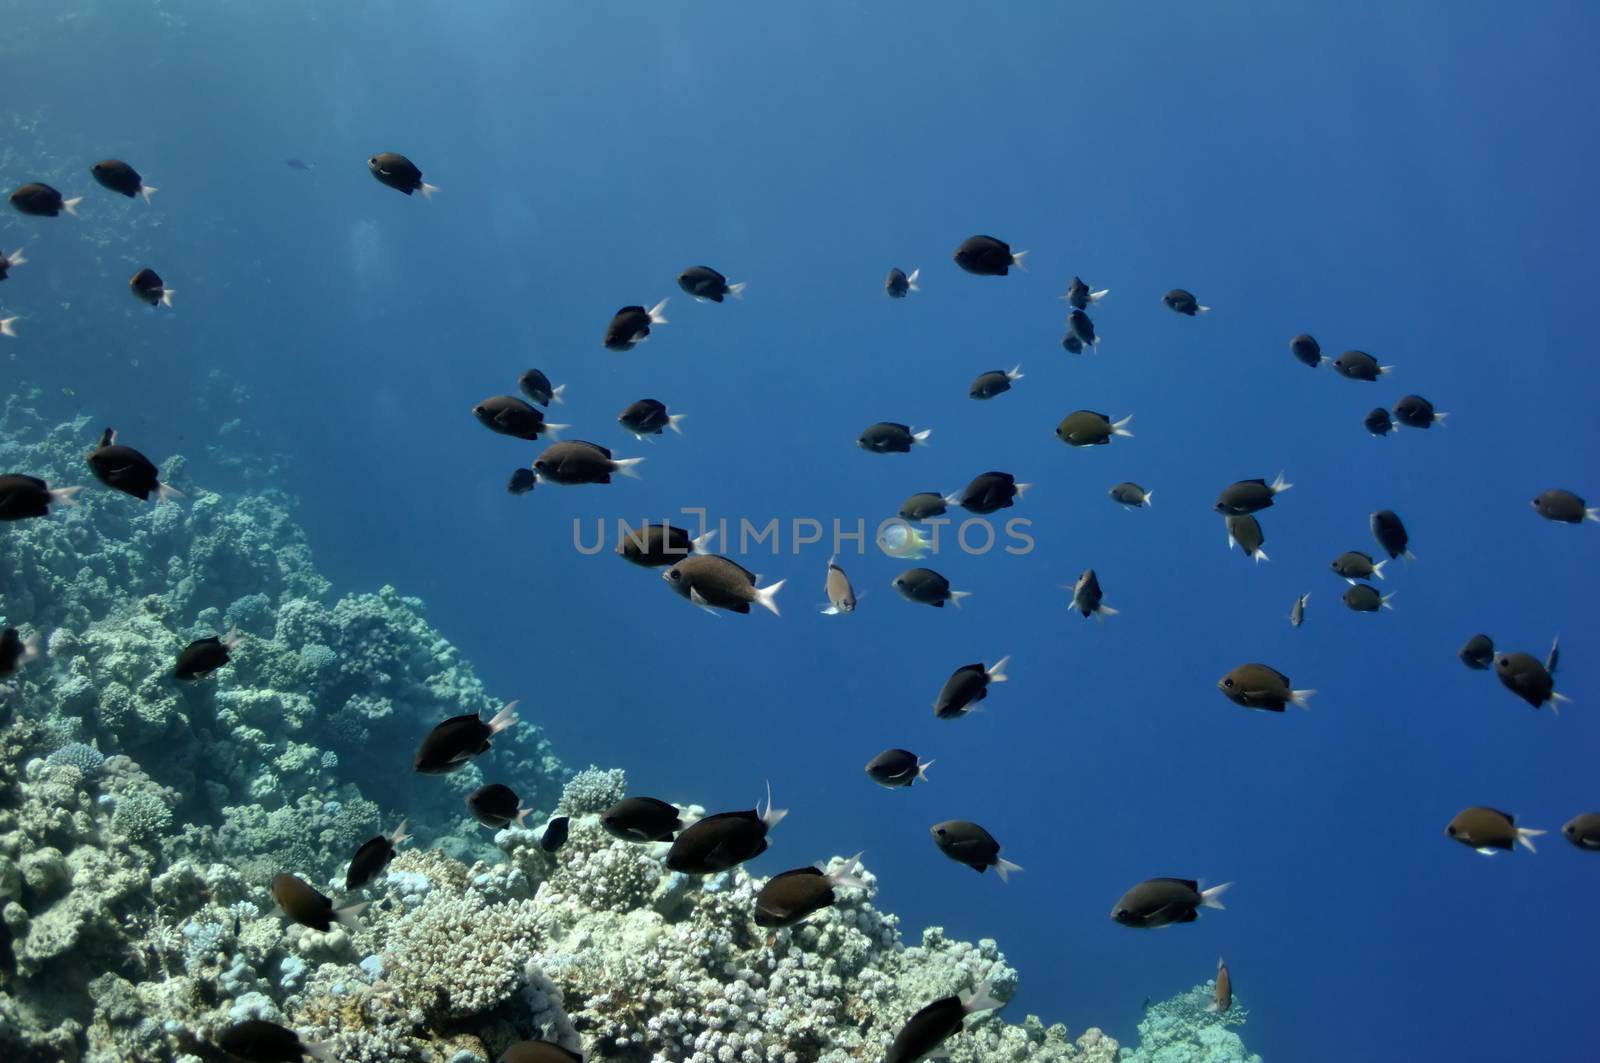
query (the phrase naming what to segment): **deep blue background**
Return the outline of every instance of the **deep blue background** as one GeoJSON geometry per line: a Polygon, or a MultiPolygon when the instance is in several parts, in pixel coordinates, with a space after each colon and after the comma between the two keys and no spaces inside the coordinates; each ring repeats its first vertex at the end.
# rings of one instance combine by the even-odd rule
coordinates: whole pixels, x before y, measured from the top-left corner
{"type": "MultiPolygon", "coordinates": [[[[1201,982],[1224,953],[1251,1016],[1245,1043],[1272,1060],[1589,1058],[1597,858],[1553,833],[1571,814],[1598,807],[1592,609],[1600,528],[1546,525],[1527,502],[1555,484],[1599,498],[1592,324],[1597,26],[1591,5],[1548,3],[1508,16],[1504,5],[782,5],[115,5],[34,8],[6,19],[4,185],[41,177],[87,199],[79,222],[0,217],[0,247],[26,246],[33,261],[0,290],[26,332],[3,346],[9,378],[46,384],[62,415],[91,412],[153,455],[197,452],[225,415],[197,404],[194,384],[214,369],[249,386],[251,431],[292,457],[288,479],[320,560],[341,589],[393,584],[419,596],[499,694],[518,697],[571,764],[626,765],[635,793],[745,808],[769,778],[789,816],[759,872],[862,849],[905,926],[996,938],[1024,978],[1011,1009],[1131,1038],[1141,1002],[1201,982]],[[878,521],[914,490],[952,491],[990,467],[1037,485],[1014,514],[1033,521],[1034,552],[934,561],[971,598],[959,613],[903,604],[887,585],[900,565],[872,550],[843,561],[866,599],[854,617],[819,617],[826,545],[744,561],[784,587],[783,616],[707,617],[616,557],[574,554],[573,520],[670,515],[682,504],[730,517],[878,521]],[[535,364],[569,388],[557,419],[624,455],[647,454],[643,481],[507,497],[503,481],[538,448],[487,434],[467,411],[535,364]],[[1539,654],[1562,632],[1567,714],[1534,713],[1453,654],[1476,631],[1539,654]],[[1327,561],[1371,544],[1366,515],[1383,506],[1403,514],[1419,561],[1391,573],[1394,613],[1349,614],[1327,561]],[[1163,934],[1137,934],[1106,919],[1125,887],[1158,874],[1237,880],[1226,910],[1163,934]],[[1227,482],[1285,469],[1297,486],[1265,515],[1268,564],[1228,552],[1211,501],[1227,482]],[[1486,860],[1442,837],[1451,814],[1481,802],[1552,831],[1539,850],[1486,860]],[[1216,677],[1256,659],[1319,691],[1311,713],[1249,714],[1220,698],[1216,677]],[[984,822],[1027,872],[1006,885],[945,861],[925,830],[951,816],[984,822]],[[941,724],[929,705],[953,667],[1007,653],[1014,664],[982,715],[941,724]],[[1363,385],[1295,364],[1285,344],[1299,330],[1399,366],[1391,380],[1363,385]],[[1060,292],[1073,272],[1113,291],[1095,317],[1105,341],[1097,357],[1062,352],[1060,292]],[[991,280],[959,273],[949,253],[974,231],[1032,250],[1029,273],[991,280]],[[630,355],[603,352],[599,336],[616,307],[671,295],[670,323],[630,355]],[[1452,414],[1447,428],[1370,439],[1360,417],[1415,390],[1452,414]],[[930,785],[892,794],[869,785],[860,766],[887,744],[938,758],[930,785]],[[1080,406],[1134,417],[1134,437],[1094,451],[1062,447],[1053,425],[1080,406]],[[613,423],[623,405],[647,394],[688,415],[684,436],[638,445],[613,423]],[[363,164],[379,150],[405,151],[443,191],[429,204],[379,187],[363,164]],[[129,158],[161,189],[153,209],[92,187],[86,166],[105,154],[129,158]],[[704,261],[751,285],[744,304],[697,305],[674,290],[678,270],[704,261]],[[935,428],[930,449],[881,458],[854,449],[859,429],[882,418],[935,428]],[[1066,612],[1062,584],[1093,565],[1119,615],[1101,628],[1066,612]],[[175,313],[144,312],[121,287],[145,263],[180,291],[175,313]],[[965,397],[972,376],[1021,362],[1026,379],[987,405],[965,397]],[[890,265],[923,268],[922,293],[892,303],[880,283],[890,265]],[[1122,478],[1154,489],[1153,509],[1126,513],[1104,495],[1122,478]],[[1191,321],[1158,302],[1175,285],[1217,309],[1191,321]],[[1306,626],[1284,621],[1295,595],[1311,590],[1306,626]]],[[[393,735],[397,763],[417,736],[393,735]]]]}

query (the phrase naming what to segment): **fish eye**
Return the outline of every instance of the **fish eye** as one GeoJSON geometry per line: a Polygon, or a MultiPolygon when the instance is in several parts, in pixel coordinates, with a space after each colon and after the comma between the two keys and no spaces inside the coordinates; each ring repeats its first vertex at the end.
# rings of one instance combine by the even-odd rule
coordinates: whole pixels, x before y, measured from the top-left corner
{"type": "Polygon", "coordinates": [[[1224,678],[1224,685],[1230,688],[1234,686],[1234,681],[1230,678],[1224,678]]]}
{"type": "Polygon", "coordinates": [[[1451,826],[1447,826],[1447,836],[1455,837],[1457,833],[1457,828],[1453,825],[1449,825],[1451,826]]]}

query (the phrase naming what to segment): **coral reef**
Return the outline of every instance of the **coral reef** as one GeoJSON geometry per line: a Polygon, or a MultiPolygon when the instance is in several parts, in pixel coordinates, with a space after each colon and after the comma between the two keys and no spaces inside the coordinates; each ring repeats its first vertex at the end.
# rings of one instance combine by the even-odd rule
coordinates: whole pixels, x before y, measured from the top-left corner
{"type": "Polygon", "coordinates": [[[1123,1054],[1124,1063],[1261,1063],[1261,1057],[1247,1051],[1234,1027],[1242,1026],[1248,1019],[1248,1012],[1235,997],[1232,1007],[1224,1015],[1206,1010],[1213,1000],[1215,982],[1208,982],[1148,1008],[1138,1026],[1140,1040],[1136,1049],[1123,1054]]]}

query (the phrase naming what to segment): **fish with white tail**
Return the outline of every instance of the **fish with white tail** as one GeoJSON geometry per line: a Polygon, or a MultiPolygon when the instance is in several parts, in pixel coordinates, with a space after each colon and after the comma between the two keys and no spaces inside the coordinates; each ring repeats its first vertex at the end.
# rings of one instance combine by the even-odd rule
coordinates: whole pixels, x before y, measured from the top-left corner
{"type": "Polygon", "coordinates": [[[1055,433],[1063,442],[1075,447],[1107,445],[1116,437],[1132,438],[1133,434],[1126,426],[1132,421],[1132,414],[1114,422],[1107,414],[1085,410],[1079,410],[1067,415],[1058,425],[1055,433]]]}
{"type": "Polygon", "coordinates": [[[641,305],[626,306],[618,310],[609,324],[603,338],[603,347],[615,352],[625,352],[647,339],[651,334],[652,326],[669,323],[664,313],[668,299],[663,299],[648,310],[641,305]]]}
{"type": "Polygon", "coordinates": [[[715,528],[695,538],[686,530],[667,523],[647,523],[638,528],[629,529],[617,544],[615,551],[622,558],[642,567],[662,567],[672,565],[692,554],[705,554],[717,533],[715,528]]]}
{"type": "Polygon", "coordinates": [[[953,590],[945,577],[930,569],[918,567],[906,570],[892,581],[892,585],[903,598],[910,602],[941,608],[947,603],[959,609],[963,598],[970,596],[970,592],[953,590]]]}
{"type": "Polygon", "coordinates": [[[1069,306],[1077,310],[1086,310],[1091,303],[1097,303],[1109,294],[1109,289],[1093,290],[1078,276],[1074,276],[1069,283],[1067,293],[1057,298],[1067,301],[1069,306]]]}
{"type": "Polygon", "coordinates": [[[722,273],[708,266],[690,266],[678,275],[677,282],[681,290],[701,302],[722,303],[728,295],[741,300],[747,284],[743,282],[730,284],[722,273]]]}
{"type": "Polygon", "coordinates": [[[671,429],[674,433],[683,434],[680,424],[686,415],[669,413],[665,404],[653,398],[643,398],[632,403],[618,415],[618,423],[641,441],[652,435],[661,435],[665,429],[671,429]]]}
{"type": "Polygon", "coordinates": [[[1294,487],[1285,479],[1285,474],[1281,471],[1269,485],[1264,479],[1254,479],[1235,482],[1220,492],[1213,508],[1215,512],[1225,515],[1249,515],[1274,505],[1276,496],[1294,487]]]}
{"type": "Polygon", "coordinates": [[[973,381],[969,388],[969,397],[978,400],[987,400],[1010,390],[1012,383],[1024,377],[1019,365],[1008,371],[993,370],[982,373],[973,381]]]}
{"type": "Polygon", "coordinates": [[[922,762],[914,752],[898,748],[890,748],[877,755],[863,769],[875,783],[890,789],[909,787],[918,781],[927,781],[926,769],[933,765],[933,760],[922,762]]]}
{"type": "Polygon", "coordinates": [[[430,199],[438,190],[437,186],[423,182],[421,170],[404,155],[393,152],[382,152],[368,159],[369,172],[382,184],[410,196],[415,192],[420,192],[424,199],[430,199]]]}
{"type": "Polygon", "coordinates": [[[1229,549],[1237,547],[1258,564],[1262,561],[1270,560],[1263,547],[1265,537],[1260,522],[1252,515],[1230,515],[1224,517],[1227,530],[1227,541],[1229,549]]]}
{"type": "Polygon", "coordinates": [[[1474,806],[1461,810],[1446,826],[1446,835],[1484,855],[1495,855],[1501,852],[1510,852],[1519,844],[1531,852],[1537,851],[1532,839],[1546,833],[1545,830],[1516,826],[1514,815],[1488,807],[1474,806]]]}
{"type": "Polygon", "coordinates": [[[128,198],[142,197],[148,205],[152,201],[152,196],[158,189],[145,183],[140,173],[125,161],[114,159],[108,159],[95,163],[91,168],[91,174],[99,184],[128,198]]]}
{"type": "Polygon", "coordinates": [[[1023,867],[999,856],[1000,845],[990,833],[978,824],[969,821],[951,820],[936,824],[929,829],[937,846],[949,858],[982,873],[992,866],[1003,883],[1009,881],[1010,874],[1022,871],[1023,867]]]}
{"type": "Polygon", "coordinates": [[[1174,924],[1195,922],[1201,908],[1224,909],[1219,897],[1233,884],[1228,882],[1202,890],[1199,881],[1164,877],[1146,880],[1126,892],[1111,912],[1111,918],[1124,926],[1141,929],[1166,927],[1174,924]]]}
{"type": "Polygon", "coordinates": [[[1269,666],[1258,663],[1246,663],[1235,668],[1218,680],[1217,687],[1230,701],[1244,708],[1282,713],[1289,704],[1302,709],[1310,709],[1309,699],[1317,692],[1313,689],[1294,689],[1289,677],[1269,666]]]}
{"type": "Polygon", "coordinates": [[[172,308],[175,290],[166,287],[160,275],[150,268],[142,268],[130,279],[129,287],[135,298],[153,308],[160,307],[172,308]]]}
{"type": "Polygon", "coordinates": [[[765,852],[768,847],[768,833],[787,816],[787,809],[773,809],[770,784],[764,809],[759,805],[754,809],[713,814],[689,825],[678,834],[665,858],[666,867],[672,871],[689,875],[711,875],[730,869],[765,852]]]}
{"type": "Polygon", "coordinates": [[[911,292],[921,291],[918,282],[921,269],[914,269],[908,274],[899,268],[894,266],[887,274],[884,285],[886,295],[891,298],[904,298],[911,292]]]}
{"type": "Polygon", "coordinates": [[[0,478],[0,521],[11,521],[49,516],[51,505],[77,506],[76,494],[82,490],[81,486],[50,488],[45,480],[24,474],[2,474],[0,478]]]}
{"type": "Polygon", "coordinates": [[[722,555],[707,554],[688,556],[663,573],[663,578],[678,594],[706,611],[724,610],[742,614],[750,614],[752,605],[758,605],[779,616],[776,595],[786,581],[780,580],[766,587],[758,587],[759,576],[722,555]]]}
{"type": "Polygon", "coordinates": [[[857,597],[845,571],[838,565],[836,556],[829,560],[825,581],[825,593],[829,603],[820,610],[826,615],[840,615],[852,613],[856,609],[857,597]]]}
{"type": "Polygon", "coordinates": [[[798,924],[817,911],[838,903],[838,890],[848,888],[868,891],[872,886],[860,873],[861,852],[844,861],[838,870],[829,873],[813,865],[782,872],[770,878],[757,895],[755,919],[756,924],[765,927],[786,927],[798,924]]]}
{"type": "Polygon", "coordinates": [[[1118,610],[1104,604],[1102,590],[1097,575],[1093,569],[1086,569],[1070,587],[1063,585],[1063,589],[1071,589],[1072,599],[1068,607],[1085,618],[1094,615],[1099,623],[1104,621],[1105,617],[1117,615],[1118,610]]]}
{"type": "Polygon", "coordinates": [[[1163,303],[1170,309],[1177,313],[1191,317],[1201,314],[1210,312],[1211,308],[1200,304],[1195,296],[1187,290],[1181,289],[1171,289],[1162,298],[1163,303]]]}
{"type": "Polygon", "coordinates": [[[10,269],[26,264],[28,260],[24,257],[21,247],[7,253],[0,249],[0,281],[6,280],[10,269]]]}
{"type": "Polygon", "coordinates": [[[917,430],[899,422],[879,422],[870,426],[861,433],[857,441],[858,447],[872,453],[909,453],[913,446],[926,446],[933,429],[917,430]]]}
{"type": "Polygon", "coordinates": [[[614,458],[609,449],[590,442],[576,440],[556,443],[549,447],[533,462],[532,467],[540,481],[563,485],[610,484],[612,472],[631,478],[638,478],[637,466],[645,460],[641,457],[629,458],[614,458]]]}
{"type": "Polygon", "coordinates": [[[82,197],[64,198],[57,189],[41,182],[32,182],[19,187],[10,194],[9,200],[15,209],[26,215],[38,217],[56,217],[63,213],[77,217],[76,207],[82,201],[82,197]]]}
{"type": "Polygon", "coordinates": [[[1027,273],[1024,261],[1028,251],[1013,252],[1009,244],[991,236],[975,235],[962,242],[952,256],[957,265],[968,273],[984,276],[1006,276],[1013,267],[1027,273]]]}
{"type": "Polygon", "coordinates": [[[1004,1003],[993,995],[993,978],[986,980],[969,992],[943,997],[923,1007],[910,1018],[897,1034],[884,1057],[884,1063],[912,1063],[948,1055],[941,1047],[945,1041],[963,1029],[968,1016],[978,1012],[999,1009],[1004,1003]]]}
{"type": "Polygon", "coordinates": [[[982,662],[965,665],[955,671],[944,684],[933,706],[936,717],[940,719],[955,719],[965,715],[986,699],[991,684],[1005,682],[1008,678],[1004,670],[1011,658],[1004,656],[986,669],[982,662]]]}

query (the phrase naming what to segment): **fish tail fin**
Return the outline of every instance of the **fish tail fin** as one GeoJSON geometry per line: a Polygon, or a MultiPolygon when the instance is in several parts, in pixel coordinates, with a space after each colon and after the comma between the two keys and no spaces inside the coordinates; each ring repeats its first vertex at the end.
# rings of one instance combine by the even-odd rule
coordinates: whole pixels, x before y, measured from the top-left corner
{"type": "Polygon", "coordinates": [[[781,615],[776,600],[776,595],[787,580],[780,580],[764,588],[755,588],[756,602],[770,611],[776,616],[781,615]]]}
{"type": "Polygon", "coordinates": [[[1015,252],[1011,257],[1010,265],[1024,272],[1029,272],[1025,262],[1025,258],[1030,252],[1026,250],[1015,252]]]}
{"type": "Polygon", "coordinates": [[[664,309],[670,298],[665,298],[660,301],[648,311],[649,320],[652,325],[668,323],[668,319],[664,316],[664,309]]]}
{"type": "Polygon", "coordinates": [[[1271,491],[1274,495],[1291,489],[1294,485],[1286,480],[1284,471],[1280,470],[1270,487],[1271,491]]]}
{"type": "Polygon", "coordinates": [[[748,282],[738,282],[733,284],[728,285],[728,294],[732,296],[736,299],[742,300],[744,293],[748,286],[748,282]]]}
{"type": "Polygon", "coordinates": [[[1531,838],[1546,834],[1546,830],[1521,827],[1517,827],[1517,842],[1532,852],[1538,852],[1531,838]]]}
{"type": "Polygon", "coordinates": [[[1584,520],[1600,522],[1600,507],[1586,507],[1584,520]]]}
{"type": "Polygon", "coordinates": [[[1015,500],[1022,500],[1026,491],[1034,486],[1030,483],[1013,483],[1014,493],[1015,500]]]}
{"type": "Polygon", "coordinates": [[[17,663],[20,666],[36,659],[40,656],[39,643],[40,637],[36,632],[23,641],[21,655],[17,663]]]}
{"type": "Polygon", "coordinates": [[[1569,696],[1552,689],[1550,697],[1550,702],[1552,713],[1559,715],[1559,704],[1569,704],[1573,703],[1573,699],[1569,696]]]}
{"type": "Polygon", "coordinates": [[[361,901],[356,903],[336,909],[333,914],[337,922],[353,929],[359,926],[358,916],[369,905],[370,901],[361,901]]]}
{"type": "Polygon", "coordinates": [[[1433,423],[1443,427],[1447,425],[1446,419],[1449,415],[1448,412],[1438,412],[1436,411],[1433,416],[1433,423]]]}
{"type": "Polygon", "coordinates": [[[691,540],[691,553],[696,553],[703,554],[708,552],[708,548],[711,541],[717,536],[717,529],[713,529],[691,540]]]}
{"type": "Polygon", "coordinates": [[[1219,897],[1234,884],[1231,882],[1225,882],[1201,891],[1202,906],[1221,910],[1225,908],[1219,897]]]}
{"type": "Polygon", "coordinates": [[[1207,1004],[1204,1010],[1209,1013],[1215,1013],[1220,1009],[1215,1000],[1207,1004]]]}
{"type": "Polygon", "coordinates": [[[560,405],[564,403],[563,393],[567,385],[563,384],[553,387],[550,400],[551,405],[560,405]]]}
{"type": "MultiPolygon", "coordinates": [[[[963,1010],[969,1014],[981,1011],[998,1009],[1004,1006],[993,994],[993,976],[987,978],[972,990],[959,996],[963,1010]]],[[[1000,869],[1007,865],[1012,870],[1023,870],[1018,866],[1002,860],[996,867],[1004,880],[1005,872],[1000,869]]]]}
{"type": "Polygon", "coordinates": [[[157,187],[141,184],[140,193],[146,203],[151,205],[153,194],[160,190],[157,187]]]}
{"type": "Polygon", "coordinates": [[[1392,592],[1380,597],[1380,609],[1388,609],[1392,611],[1393,607],[1390,603],[1396,592],[1392,592]]]}
{"type": "Polygon", "coordinates": [[[1008,380],[1015,381],[1023,378],[1024,374],[1022,373],[1020,364],[1019,364],[1005,374],[1008,380]]]}
{"type": "Polygon", "coordinates": [[[1143,502],[1145,506],[1153,506],[1153,491],[1147,491],[1144,495],[1143,502]]]}
{"type": "Polygon", "coordinates": [[[1112,423],[1113,434],[1117,436],[1127,437],[1131,438],[1134,434],[1126,428],[1133,418],[1132,414],[1112,423]]]}
{"type": "Polygon", "coordinates": [[[321,1041],[308,1042],[300,1039],[299,1046],[301,1051],[321,1063],[335,1063],[332,1046],[327,1042],[321,1041]]]}
{"type": "Polygon", "coordinates": [[[424,198],[431,201],[432,195],[439,191],[438,187],[425,182],[421,182],[418,191],[420,191],[424,198]]]}
{"type": "Polygon", "coordinates": [[[181,499],[186,497],[185,493],[178,489],[166,483],[158,483],[157,488],[157,504],[160,505],[170,500],[177,499],[181,499]]]}
{"type": "Polygon", "coordinates": [[[613,470],[624,476],[636,479],[641,477],[635,467],[644,461],[645,457],[636,457],[632,458],[613,459],[613,470]]]}
{"type": "Polygon", "coordinates": [[[1091,292],[1088,297],[1091,302],[1099,302],[1109,294],[1110,289],[1102,289],[1102,290],[1091,292]]]}
{"type": "Polygon", "coordinates": [[[14,327],[15,323],[19,318],[15,316],[0,319],[0,335],[14,338],[17,334],[14,327]]]}
{"type": "Polygon", "coordinates": [[[1020,865],[1005,859],[997,856],[996,858],[995,869],[1002,882],[1008,882],[1011,873],[1021,872],[1025,869],[1020,865]]]}
{"type": "Polygon", "coordinates": [[[961,493],[953,493],[942,497],[942,501],[948,506],[959,505],[961,500],[961,493]]]}
{"type": "Polygon", "coordinates": [[[1385,566],[1389,563],[1389,559],[1377,562],[1373,566],[1373,572],[1376,577],[1381,580],[1386,579],[1382,571],[1385,566]]]}
{"type": "Polygon", "coordinates": [[[28,260],[24,257],[22,248],[18,248],[7,257],[8,268],[27,264],[28,260]]]}
{"type": "Polygon", "coordinates": [[[683,435],[680,423],[686,415],[681,413],[669,415],[668,422],[668,427],[677,434],[683,435]]]}
{"type": "Polygon", "coordinates": [[[918,763],[916,771],[916,779],[925,782],[929,781],[925,771],[934,764],[936,760],[930,759],[929,761],[918,763]]]}
{"type": "Polygon", "coordinates": [[[78,217],[76,207],[81,202],[83,197],[80,196],[64,200],[62,206],[66,213],[74,217],[78,217]]]}
{"type": "Polygon", "coordinates": [[[767,789],[765,809],[761,811],[760,818],[769,831],[785,818],[788,813],[788,809],[773,809],[770,780],[767,784],[767,789]]]}
{"type": "Polygon", "coordinates": [[[489,722],[488,726],[493,734],[509,729],[520,720],[516,710],[519,700],[512,700],[504,705],[489,722]]]}
{"type": "Polygon", "coordinates": [[[50,490],[50,503],[73,507],[79,505],[76,495],[83,490],[83,485],[69,487],[57,488],[50,490]]]}
{"type": "Polygon", "coordinates": [[[956,608],[960,608],[961,600],[969,596],[972,592],[951,590],[949,594],[950,603],[956,608]]]}
{"type": "Polygon", "coordinates": [[[921,291],[918,282],[920,274],[920,268],[914,268],[907,277],[908,291],[921,291]]]}
{"type": "Polygon", "coordinates": [[[1290,703],[1303,710],[1310,710],[1310,705],[1309,699],[1318,692],[1314,689],[1296,689],[1290,691],[1290,703]]]}
{"type": "Polygon", "coordinates": [[[1269,561],[1270,559],[1268,555],[1263,548],[1258,546],[1255,552],[1252,556],[1254,561],[1258,564],[1263,561],[1269,561]]]}
{"type": "Polygon", "coordinates": [[[929,428],[913,432],[912,435],[913,442],[917,445],[921,445],[926,446],[928,439],[931,435],[933,429],[929,428]]]}
{"type": "Polygon", "coordinates": [[[989,682],[1004,682],[1008,680],[1008,676],[1005,674],[1004,669],[1011,659],[1011,655],[1006,655],[999,660],[986,671],[989,682]]]}
{"type": "Polygon", "coordinates": [[[865,890],[869,888],[868,884],[858,874],[864,851],[855,854],[846,860],[845,864],[836,872],[832,873],[828,877],[832,884],[836,887],[856,888],[865,890]]]}
{"type": "Polygon", "coordinates": [[[160,299],[160,304],[170,309],[173,305],[173,297],[176,293],[174,289],[162,288],[160,299]]]}
{"type": "Polygon", "coordinates": [[[1208,306],[1197,304],[1196,309],[1197,313],[1209,313],[1212,308],[1208,306]]]}
{"type": "Polygon", "coordinates": [[[1378,375],[1387,375],[1393,372],[1397,366],[1394,365],[1380,365],[1377,369],[1378,375]]]}
{"type": "Polygon", "coordinates": [[[414,836],[408,832],[409,823],[409,819],[402,819],[398,825],[390,839],[390,843],[391,847],[397,847],[414,836]]]}
{"type": "Polygon", "coordinates": [[[838,607],[831,604],[831,603],[821,607],[820,612],[824,615],[839,615],[841,611],[838,607]]]}
{"type": "Polygon", "coordinates": [[[1416,560],[1415,554],[1408,548],[1402,553],[1402,560],[1408,564],[1416,560]]]}
{"type": "Polygon", "coordinates": [[[518,828],[525,828],[525,818],[536,810],[532,808],[522,808],[520,807],[512,820],[518,828]]]}
{"type": "Polygon", "coordinates": [[[236,622],[229,629],[221,640],[222,644],[230,650],[239,644],[244,636],[240,631],[236,622]]]}
{"type": "Polygon", "coordinates": [[[560,433],[572,427],[572,425],[547,422],[543,422],[543,434],[547,435],[553,441],[559,442],[561,438],[560,433]]]}

